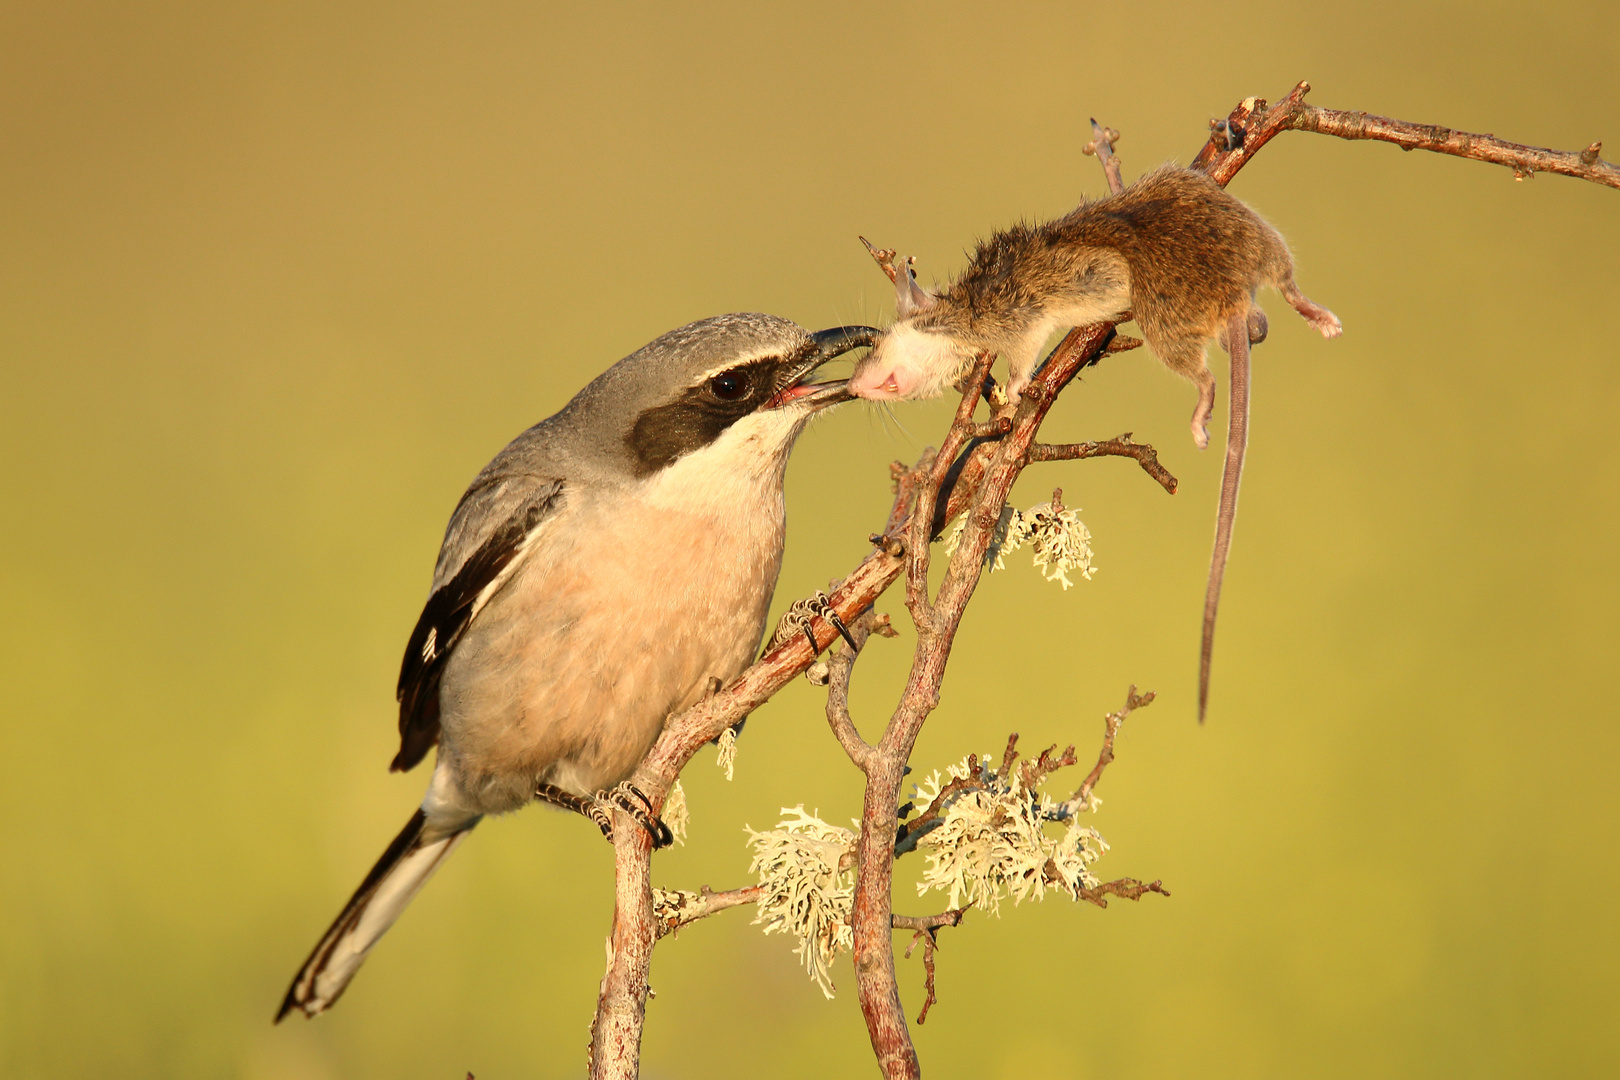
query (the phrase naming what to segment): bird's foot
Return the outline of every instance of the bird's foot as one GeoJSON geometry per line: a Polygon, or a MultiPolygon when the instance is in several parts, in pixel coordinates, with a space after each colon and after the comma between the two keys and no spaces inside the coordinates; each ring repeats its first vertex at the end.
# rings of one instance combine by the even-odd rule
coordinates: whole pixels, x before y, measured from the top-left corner
{"type": "Polygon", "coordinates": [[[649,798],[628,780],[597,794],[596,798],[599,806],[607,805],[621,809],[649,834],[655,851],[671,846],[674,841],[674,836],[668,825],[657,815],[649,798]]]}
{"type": "Polygon", "coordinates": [[[584,816],[597,825],[605,838],[612,840],[612,825],[611,818],[600,795],[594,797],[577,795],[551,784],[539,784],[534,795],[537,799],[584,816]]]}
{"type": "Polygon", "coordinates": [[[813,618],[819,616],[833,626],[853,650],[856,646],[852,636],[834,609],[828,596],[819,590],[814,596],[795,601],[781,619],[765,651],[769,652],[789,639],[793,634],[802,632],[809,642],[814,653],[821,652],[811,627],[813,618]]]}
{"type": "Polygon", "coordinates": [[[611,811],[615,808],[622,809],[650,835],[655,850],[670,846],[674,839],[671,829],[653,812],[650,800],[628,780],[613,788],[597,792],[594,796],[580,796],[550,784],[538,784],[535,795],[537,799],[580,814],[597,825],[605,839],[613,840],[613,826],[611,811]]]}

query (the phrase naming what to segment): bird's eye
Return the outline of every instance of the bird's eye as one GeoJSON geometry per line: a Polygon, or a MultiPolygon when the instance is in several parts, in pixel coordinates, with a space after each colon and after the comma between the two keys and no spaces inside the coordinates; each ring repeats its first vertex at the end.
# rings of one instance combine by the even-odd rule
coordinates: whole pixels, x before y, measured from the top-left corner
{"type": "Polygon", "coordinates": [[[732,402],[742,399],[750,392],[750,382],[746,373],[741,371],[729,371],[713,376],[709,382],[710,392],[717,398],[723,401],[732,402]]]}

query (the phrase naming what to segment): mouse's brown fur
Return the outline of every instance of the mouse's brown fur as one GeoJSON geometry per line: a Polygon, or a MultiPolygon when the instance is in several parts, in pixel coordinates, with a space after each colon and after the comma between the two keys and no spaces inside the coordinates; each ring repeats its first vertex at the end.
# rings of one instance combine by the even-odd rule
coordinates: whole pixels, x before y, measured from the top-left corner
{"type": "MultiPolygon", "coordinates": [[[[1298,291],[1287,246],[1272,227],[1203,173],[1166,166],[1143,177],[1118,194],[1086,202],[1066,216],[1048,223],[1014,225],[979,243],[965,272],[936,297],[913,288],[892,334],[895,346],[904,346],[904,334],[938,335],[958,345],[948,358],[931,356],[920,362],[952,368],[916,382],[919,393],[896,392],[885,396],[927,396],[942,391],[976,351],[998,351],[1009,364],[1011,392],[1027,384],[1039,347],[1053,330],[1132,312],[1150,348],[1172,370],[1196,383],[1201,395],[1191,426],[1200,447],[1207,442],[1207,420],[1213,405],[1214,381],[1206,363],[1206,343],[1221,333],[1234,312],[1249,316],[1258,286],[1273,285],[1317,330],[1334,337],[1340,330],[1338,319],[1298,291]]],[[[886,349],[882,341],[857,372],[851,388],[860,393],[865,383],[876,385],[883,366],[917,363],[900,348],[886,349]]]]}
{"type": "Polygon", "coordinates": [[[976,247],[966,271],[937,296],[918,289],[907,265],[897,277],[899,319],[858,366],[848,387],[863,398],[933,397],[950,385],[977,352],[998,352],[1008,364],[1011,398],[1029,381],[1040,347],[1055,329],[1116,318],[1131,311],[1149,347],[1172,370],[1195,383],[1200,395],[1190,426],[1200,449],[1208,444],[1207,422],[1213,408],[1215,381],[1207,366],[1207,341],[1218,337],[1232,355],[1231,418],[1213,561],[1206,598],[1200,675],[1199,718],[1206,706],[1216,608],[1231,538],[1246,441],[1248,410],[1248,345],[1266,337],[1266,319],[1253,300],[1259,285],[1272,285],[1311,325],[1330,338],[1342,332],[1338,318],[1303,295],[1295,284],[1288,246],[1271,226],[1203,173],[1169,166],[1148,174],[1117,194],[1084,203],[1065,217],[1043,224],[1020,224],[996,233],[976,247]]]}

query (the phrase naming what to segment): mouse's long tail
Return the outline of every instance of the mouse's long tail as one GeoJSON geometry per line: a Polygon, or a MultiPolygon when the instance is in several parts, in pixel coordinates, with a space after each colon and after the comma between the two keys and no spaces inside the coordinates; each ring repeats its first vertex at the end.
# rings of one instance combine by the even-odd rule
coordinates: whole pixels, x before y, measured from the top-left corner
{"type": "Polygon", "coordinates": [[[1222,583],[1230,549],[1248,436],[1250,385],[1250,366],[1249,329],[1246,313],[1236,313],[1229,320],[1225,337],[1230,357],[1230,405],[1228,423],[1227,453],[1223,473],[1213,553],[1204,606],[1199,675],[1198,720],[1202,724],[1207,709],[1215,625],[1222,583]]]}

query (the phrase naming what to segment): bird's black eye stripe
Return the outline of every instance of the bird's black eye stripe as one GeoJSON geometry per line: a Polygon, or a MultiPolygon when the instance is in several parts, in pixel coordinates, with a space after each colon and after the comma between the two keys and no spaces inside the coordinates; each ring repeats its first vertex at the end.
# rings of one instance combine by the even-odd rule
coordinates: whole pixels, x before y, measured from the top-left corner
{"type": "Polygon", "coordinates": [[[803,363],[798,358],[764,357],[717,372],[679,393],[674,400],[645,410],[635,419],[625,441],[632,457],[637,476],[665,467],[682,455],[710,444],[735,422],[759,409],[803,363]]]}

